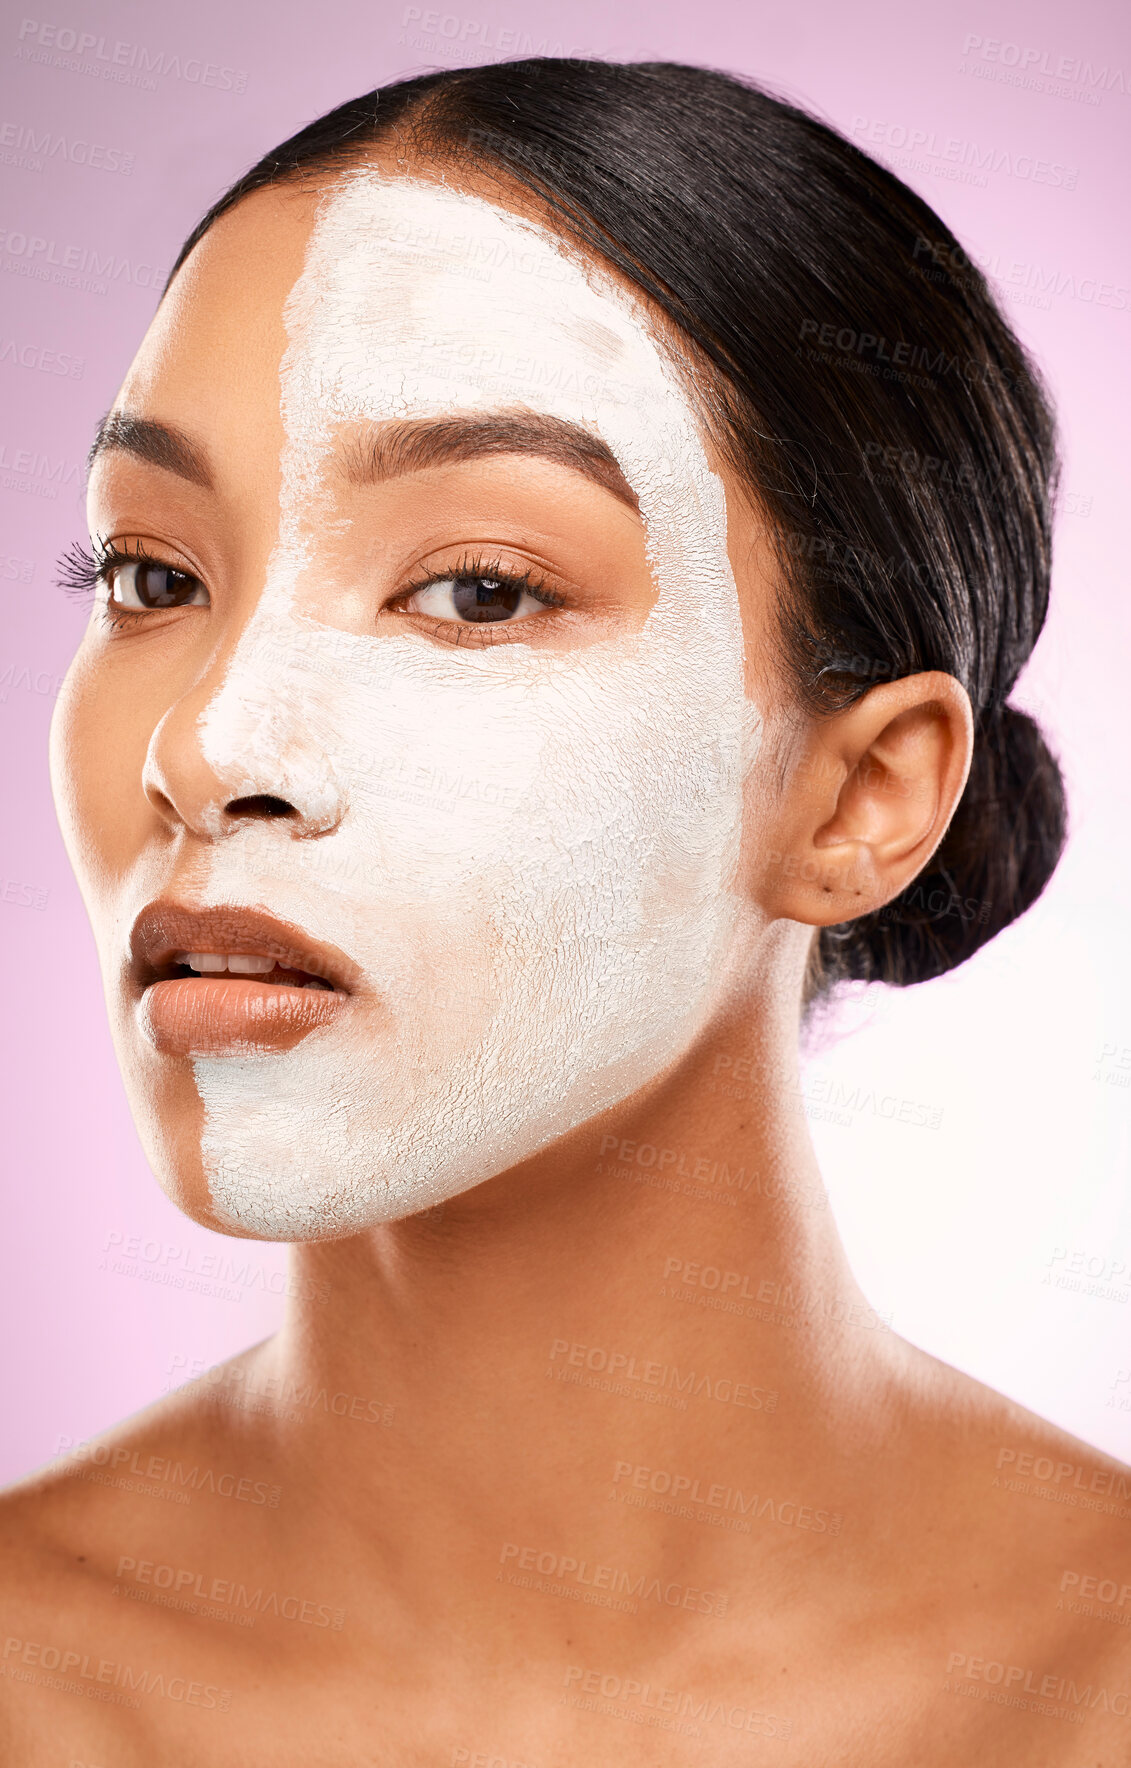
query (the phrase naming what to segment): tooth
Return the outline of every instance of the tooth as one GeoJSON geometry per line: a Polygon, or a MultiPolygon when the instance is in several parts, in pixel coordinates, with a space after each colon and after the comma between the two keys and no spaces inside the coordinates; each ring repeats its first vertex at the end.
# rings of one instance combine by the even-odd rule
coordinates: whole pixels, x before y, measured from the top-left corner
{"type": "MultiPolygon", "coordinates": [[[[276,959],[256,954],[230,953],[199,953],[182,951],[173,954],[173,961],[176,966],[188,967],[201,974],[220,974],[226,971],[234,975],[261,976],[269,974],[276,966],[276,959]]],[[[302,982],[292,982],[289,986],[311,988],[332,991],[332,984],[321,978],[314,977],[302,982]]]]}

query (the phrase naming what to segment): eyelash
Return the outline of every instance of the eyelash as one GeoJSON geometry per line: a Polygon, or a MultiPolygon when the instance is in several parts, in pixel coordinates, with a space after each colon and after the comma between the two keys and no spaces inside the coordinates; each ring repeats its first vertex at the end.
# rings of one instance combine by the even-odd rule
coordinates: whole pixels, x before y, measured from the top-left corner
{"type": "MultiPolygon", "coordinates": [[[[72,598],[86,603],[97,595],[99,586],[108,582],[108,574],[112,568],[130,563],[143,563],[161,569],[178,569],[153,554],[139,542],[133,547],[123,546],[96,535],[91,547],[77,541],[62,554],[57,563],[56,585],[72,598]]],[[[132,624],[145,616],[137,611],[115,608],[108,599],[100,604],[102,618],[106,625],[116,630],[132,624]]]]}
{"type": "MultiPolygon", "coordinates": [[[[132,549],[96,536],[92,547],[76,541],[58,559],[56,583],[68,596],[85,601],[96,595],[100,585],[107,583],[113,567],[139,562],[160,569],[179,569],[148,551],[140,542],[132,549]]],[[[487,578],[498,582],[510,590],[518,590],[549,607],[563,607],[564,599],[545,588],[545,579],[532,570],[518,572],[506,568],[499,559],[476,553],[466,553],[453,565],[444,570],[423,575],[400,591],[393,601],[402,601],[436,584],[462,578],[487,578]]],[[[498,642],[502,635],[500,627],[524,622],[499,622],[499,626],[434,620],[430,631],[452,643],[468,642],[453,635],[458,632],[474,632],[476,644],[498,642]]],[[[115,628],[146,618],[146,614],[135,610],[118,610],[108,602],[103,604],[104,618],[115,628]]]]}
{"type": "MultiPolygon", "coordinates": [[[[500,560],[475,553],[465,553],[455,564],[443,570],[426,574],[405,587],[393,600],[400,602],[435,584],[462,578],[483,578],[496,581],[509,590],[518,590],[549,607],[563,607],[564,599],[545,588],[545,579],[533,570],[517,571],[505,567],[500,560]]],[[[524,621],[483,624],[435,619],[428,628],[432,636],[456,645],[481,645],[505,642],[504,633],[507,628],[526,625],[524,621]]]]}
{"type": "Polygon", "coordinates": [[[134,549],[125,548],[96,536],[92,547],[88,547],[81,542],[75,542],[57,560],[56,585],[72,598],[86,600],[95,595],[100,584],[106,581],[109,570],[114,566],[138,562],[165,569],[174,569],[167,560],[158,559],[139,543],[134,549]]]}

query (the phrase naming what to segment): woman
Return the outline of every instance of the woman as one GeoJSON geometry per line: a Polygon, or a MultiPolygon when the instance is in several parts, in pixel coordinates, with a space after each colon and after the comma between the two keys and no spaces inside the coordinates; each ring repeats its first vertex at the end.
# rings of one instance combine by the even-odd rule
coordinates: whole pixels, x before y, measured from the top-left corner
{"type": "Polygon", "coordinates": [[[70,562],[97,602],[52,732],[59,810],[99,943],[120,1061],[154,1170],[182,1209],[224,1233],[296,1241],[296,1299],[284,1330],[11,1494],[5,1712],[14,1761],[126,1763],[1072,1763],[1123,1760],[1131,1711],[1124,1640],[1068,1607],[1088,1578],[1131,1588],[1127,1470],[881,1329],[845,1265],[796,1100],[799,1023],[844,978],[907,984],[947,971],[1024,910],[1046,884],[1064,839],[1060,775],[1033,722],[1006,704],[1047,608],[1052,422],[1032,369],[954,240],[919,198],[820,123],[752,88],[693,67],[531,61],[409,80],[340,108],[265,158],[200,223],[91,453],[91,555],[70,562]]]}

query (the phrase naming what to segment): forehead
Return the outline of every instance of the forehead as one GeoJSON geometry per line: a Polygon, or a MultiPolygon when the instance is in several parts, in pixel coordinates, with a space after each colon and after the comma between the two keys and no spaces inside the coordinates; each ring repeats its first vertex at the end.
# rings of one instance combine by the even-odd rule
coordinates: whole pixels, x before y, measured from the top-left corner
{"type": "Polygon", "coordinates": [[[566,254],[545,228],[472,194],[363,165],[344,175],[319,216],[308,246],[303,272],[287,301],[285,319],[292,342],[283,361],[283,413],[293,442],[324,443],[326,429],[350,420],[420,419],[447,413],[528,410],[552,415],[604,440],[637,493],[646,520],[670,514],[674,486],[697,487],[701,521],[718,498],[684,392],[640,305],[611,283],[600,267],[566,254]]]}
{"type": "MultiPolygon", "coordinates": [[[[583,455],[591,438],[656,541],[665,531],[688,523],[717,537],[726,528],[720,486],[678,368],[640,299],[600,265],[563,246],[537,217],[500,206],[497,199],[365,161],[339,174],[323,192],[272,187],[237,205],[205,235],[172,287],[117,403],[132,417],[205,436],[233,492],[284,460],[285,506],[308,499],[345,427],[508,414],[566,427],[583,455]]],[[[131,444],[110,425],[99,441],[131,444]]]]}
{"type": "Polygon", "coordinates": [[[279,364],[288,344],[283,313],[289,292],[300,275],[316,212],[315,194],[277,187],[249,196],[219,220],[197,245],[164,297],[115,399],[115,407],[180,426],[206,441],[216,459],[243,460],[249,476],[277,461],[284,437],[279,404],[279,364]]]}
{"type": "Polygon", "coordinates": [[[387,166],[365,163],[318,187],[275,185],[243,199],[211,227],[178,273],[139,350],[116,404],[136,410],[170,395],[193,405],[203,418],[233,399],[277,398],[284,353],[318,360],[309,395],[329,393],[333,404],[364,396],[367,367],[371,391],[396,371],[399,351],[412,353],[415,402],[419,408],[426,361],[433,407],[520,401],[540,410],[574,404],[586,384],[595,396],[624,395],[626,383],[657,380],[659,357],[640,298],[603,267],[599,271],[541,227],[521,193],[501,204],[498,189],[456,190],[429,177],[391,175],[387,166]]]}

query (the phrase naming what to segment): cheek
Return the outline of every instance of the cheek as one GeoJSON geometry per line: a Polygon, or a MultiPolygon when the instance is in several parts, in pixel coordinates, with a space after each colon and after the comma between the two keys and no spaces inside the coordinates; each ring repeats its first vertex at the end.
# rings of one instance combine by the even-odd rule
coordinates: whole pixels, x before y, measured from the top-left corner
{"type": "Polygon", "coordinates": [[[50,772],[54,801],[67,850],[85,898],[89,892],[113,852],[119,830],[126,769],[120,757],[121,712],[100,671],[92,661],[85,641],[66,677],[52,716],[50,736],[50,772]]]}
{"type": "Polygon", "coordinates": [[[645,726],[651,722],[653,739],[664,740],[615,669],[558,666],[509,681],[477,678],[470,663],[431,658],[423,681],[414,656],[401,672],[389,645],[378,694],[337,695],[337,732],[326,741],[348,796],[349,814],[325,850],[351,852],[407,918],[450,945],[492,921],[529,917],[551,895],[614,882],[608,872],[627,874],[657,858],[655,837],[671,805],[672,776],[687,766],[669,751],[665,765],[650,749],[645,726]],[[627,838],[634,829],[646,843],[633,854],[627,838]]]}
{"type": "MultiPolygon", "coordinates": [[[[70,862],[92,925],[108,989],[120,961],[125,931],[121,919],[140,864],[148,867],[165,850],[153,848],[153,836],[160,823],[144,792],[143,773],[150,737],[163,708],[145,705],[145,691],[167,694],[159,669],[151,668],[147,684],[84,641],[65,680],[53,716],[50,737],[50,771],[57,816],[70,862]]],[[[156,894],[161,882],[155,878],[145,895],[156,894]]]]}

